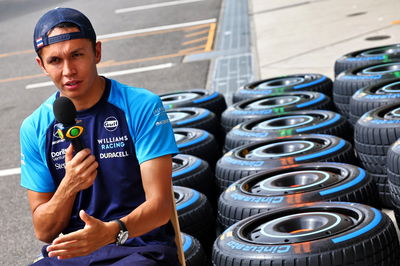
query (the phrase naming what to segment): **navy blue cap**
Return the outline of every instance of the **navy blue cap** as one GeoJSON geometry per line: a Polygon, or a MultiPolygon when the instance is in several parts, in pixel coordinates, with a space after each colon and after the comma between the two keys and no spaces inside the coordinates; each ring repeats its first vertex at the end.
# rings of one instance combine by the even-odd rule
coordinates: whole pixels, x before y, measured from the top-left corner
{"type": "Polygon", "coordinates": [[[68,40],[74,39],[85,38],[89,39],[96,40],[96,34],[92,25],[88,18],[84,14],[77,10],[69,8],[56,8],[49,11],[40,18],[35,27],[34,34],[34,46],[36,53],[42,48],[51,44],[68,40]],[[50,37],[47,36],[49,31],[53,29],[57,25],[64,22],[74,23],[80,30],[80,32],[75,32],[62,34],[50,37]]]}

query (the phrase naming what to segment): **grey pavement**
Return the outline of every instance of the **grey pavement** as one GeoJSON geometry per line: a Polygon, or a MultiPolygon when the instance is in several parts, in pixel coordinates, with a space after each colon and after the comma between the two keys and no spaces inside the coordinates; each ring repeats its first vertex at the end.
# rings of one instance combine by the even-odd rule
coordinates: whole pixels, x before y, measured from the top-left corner
{"type": "Polygon", "coordinates": [[[357,50],[400,42],[400,28],[399,19],[400,0],[312,0],[308,1],[302,0],[250,0],[251,9],[250,13],[253,22],[255,39],[254,44],[261,78],[275,77],[281,75],[301,73],[319,73],[333,78],[333,67],[336,59],[345,54],[357,50]],[[381,36],[388,38],[369,42],[367,38],[381,36]]]}

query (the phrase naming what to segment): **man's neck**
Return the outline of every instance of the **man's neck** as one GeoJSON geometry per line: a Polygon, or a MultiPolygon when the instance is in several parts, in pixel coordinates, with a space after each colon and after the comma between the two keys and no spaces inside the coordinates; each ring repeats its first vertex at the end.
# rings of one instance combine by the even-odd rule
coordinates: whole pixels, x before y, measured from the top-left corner
{"type": "Polygon", "coordinates": [[[81,98],[77,98],[71,99],[75,106],[77,111],[82,111],[90,108],[96,104],[101,98],[104,92],[106,83],[105,78],[98,76],[97,75],[96,81],[95,81],[93,86],[89,92],[89,94],[81,98]]]}

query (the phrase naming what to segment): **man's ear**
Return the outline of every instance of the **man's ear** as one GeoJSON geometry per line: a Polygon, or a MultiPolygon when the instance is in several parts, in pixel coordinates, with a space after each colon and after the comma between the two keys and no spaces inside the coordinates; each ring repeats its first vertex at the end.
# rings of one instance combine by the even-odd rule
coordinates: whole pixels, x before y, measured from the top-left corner
{"type": "Polygon", "coordinates": [[[101,60],[101,52],[102,48],[101,50],[102,43],[99,41],[97,42],[96,43],[95,50],[96,64],[98,64],[101,60]]]}
{"type": "Polygon", "coordinates": [[[36,56],[36,61],[43,71],[45,75],[48,75],[48,73],[45,68],[43,62],[39,56],[36,56]]]}

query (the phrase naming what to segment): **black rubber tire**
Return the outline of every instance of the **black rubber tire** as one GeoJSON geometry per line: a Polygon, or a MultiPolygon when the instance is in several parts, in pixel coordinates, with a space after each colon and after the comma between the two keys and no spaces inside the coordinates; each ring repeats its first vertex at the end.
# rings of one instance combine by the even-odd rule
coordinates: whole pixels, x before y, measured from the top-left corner
{"type": "Polygon", "coordinates": [[[376,203],[382,207],[389,209],[393,209],[393,207],[391,197],[390,188],[388,180],[388,175],[386,174],[375,174],[367,171],[367,172],[372,179],[375,184],[377,191],[378,199],[377,197],[378,202],[376,203]]]}
{"type": "Polygon", "coordinates": [[[392,206],[396,219],[398,226],[400,223],[400,163],[399,165],[400,157],[400,140],[398,140],[392,144],[389,149],[387,155],[387,170],[388,184],[391,196],[392,206]]]}
{"type": "MultiPolygon", "coordinates": [[[[387,176],[387,155],[389,147],[400,137],[400,119],[392,115],[393,111],[396,115],[397,111],[400,107],[400,103],[392,104],[391,105],[378,107],[364,114],[357,122],[354,129],[355,134],[354,137],[355,148],[362,167],[375,176],[383,207],[388,202],[387,197],[387,178],[384,177],[387,176]]],[[[392,208],[389,204],[388,208],[392,208]]]]}
{"type": "Polygon", "coordinates": [[[327,95],[332,95],[332,90],[333,84],[331,79],[326,76],[319,74],[293,74],[295,75],[290,75],[270,78],[256,81],[246,84],[238,89],[233,96],[233,103],[249,99],[251,99],[269,95],[278,95],[286,92],[290,92],[300,90],[315,91],[323,93],[327,95]]]}
{"type": "Polygon", "coordinates": [[[215,239],[215,219],[212,212],[212,209],[205,195],[199,192],[189,188],[177,186],[173,186],[180,228],[182,232],[193,236],[199,240],[208,255],[212,249],[212,245],[215,239]]]}
{"type": "Polygon", "coordinates": [[[375,184],[370,176],[362,169],[353,165],[340,163],[326,162],[320,162],[316,163],[309,163],[277,168],[270,170],[263,171],[241,179],[230,186],[221,194],[218,204],[218,221],[221,227],[225,229],[235,223],[257,213],[266,212],[275,209],[309,202],[328,201],[335,201],[356,202],[377,207],[378,201],[375,184]]]}
{"type": "Polygon", "coordinates": [[[170,92],[172,93],[159,94],[160,97],[166,109],[181,107],[201,107],[209,110],[215,114],[219,118],[224,110],[227,108],[225,97],[221,93],[217,92],[213,92],[203,89],[192,89],[190,90],[180,91],[170,92]]]}
{"type": "Polygon", "coordinates": [[[244,177],[254,173],[278,167],[282,167],[290,165],[311,162],[323,162],[327,161],[349,163],[355,164],[356,160],[350,143],[338,137],[330,135],[310,134],[296,135],[266,140],[238,147],[225,154],[222,158],[218,160],[216,167],[216,179],[220,192],[224,190],[232,183],[244,177]]]}
{"type": "Polygon", "coordinates": [[[400,159],[400,139],[399,139],[391,145],[387,153],[387,164],[388,180],[394,185],[398,187],[400,187],[400,163],[399,165],[400,159]]]}
{"type": "Polygon", "coordinates": [[[206,195],[210,202],[215,201],[215,183],[213,174],[207,162],[195,156],[184,154],[177,154],[172,159],[173,163],[172,172],[172,179],[173,185],[187,187],[198,191],[206,195]]]}
{"type": "Polygon", "coordinates": [[[217,119],[214,113],[206,109],[197,107],[184,107],[180,108],[173,108],[166,110],[166,112],[171,123],[172,127],[176,128],[185,127],[202,129],[207,131],[215,135],[216,131],[215,130],[218,125],[217,119]]]}
{"type": "Polygon", "coordinates": [[[192,155],[200,158],[208,162],[213,170],[218,159],[221,155],[221,151],[213,135],[205,130],[190,128],[173,128],[176,142],[180,153],[192,155]]]}
{"type": "Polygon", "coordinates": [[[271,138],[301,134],[309,134],[316,133],[333,135],[344,138],[350,141],[353,137],[353,135],[346,119],[341,115],[332,111],[318,110],[305,110],[303,111],[296,111],[278,115],[264,116],[241,123],[233,128],[226,136],[224,150],[228,151],[239,146],[271,138]]]}
{"type": "Polygon", "coordinates": [[[387,152],[391,144],[393,144],[400,136],[400,119],[393,115],[394,114],[400,113],[400,103],[398,103],[376,108],[364,114],[357,122],[355,126],[355,132],[354,136],[355,142],[355,149],[360,156],[361,162],[366,170],[376,174],[386,174],[386,158],[387,152]]]}
{"type": "Polygon", "coordinates": [[[253,99],[245,100],[234,104],[228,107],[223,113],[221,117],[221,125],[226,133],[238,124],[248,120],[257,118],[261,116],[268,115],[280,114],[292,111],[315,109],[332,110],[332,104],[330,98],[324,94],[318,92],[298,91],[296,92],[289,92],[278,95],[269,96],[265,96],[253,99]]]}
{"type": "Polygon", "coordinates": [[[203,248],[198,240],[192,236],[184,233],[181,233],[182,245],[185,258],[185,262],[187,266],[200,266],[209,265],[207,258],[204,252],[203,248]]]}
{"type": "Polygon", "coordinates": [[[343,56],[336,60],[334,68],[335,76],[339,75],[342,72],[351,69],[373,64],[386,63],[400,60],[400,44],[391,44],[393,45],[388,45],[369,48],[355,51],[347,54],[343,56]]]}
{"type": "Polygon", "coordinates": [[[356,203],[330,202],[300,204],[295,207],[288,207],[270,211],[252,216],[235,224],[226,230],[214,243],[212,261],[215,266],[269,265],[290,266],[393,266],[400,266],[400,249],[396,231],[393,223],[387,215],[372,207],[356,203]]]}
{"type": "Polygon", "coordinates": [[[214,113],[204,108],[196,107],[183,107],[179,108],[173,108],[166,110],[169,119],[173,128],[196,128],[205,130],[214,135],[218,143],[219,147],[223,147],[225,135],[222,130],[220,126],[219,120],[214,113]]]}
{"type": "Polygon", "coordinates": [[[386,79],[391,79],[396,78],[400,73],[398,70],[400,67],[400,62],[393,62],[391,63],[379,64],[364,66],[357,68],[345,71],[338,75],[335,80],[333,86],[333,100],[336,107],[338,111],[347,117],[349,117],[350,109],[350,100],[352,95],[358,90],[364,87],[371,86],[382,81],[386,79]]]}
{"type": "Polygon", "coordinates": [[[354,125],[361,116],[367,112],[373,109],[381,106],[400,102],[400,79],[389,79],[367,87],[360,89],[354,93],[350,100],[350,111],[349,118],[350,122],[354,125]]]}

